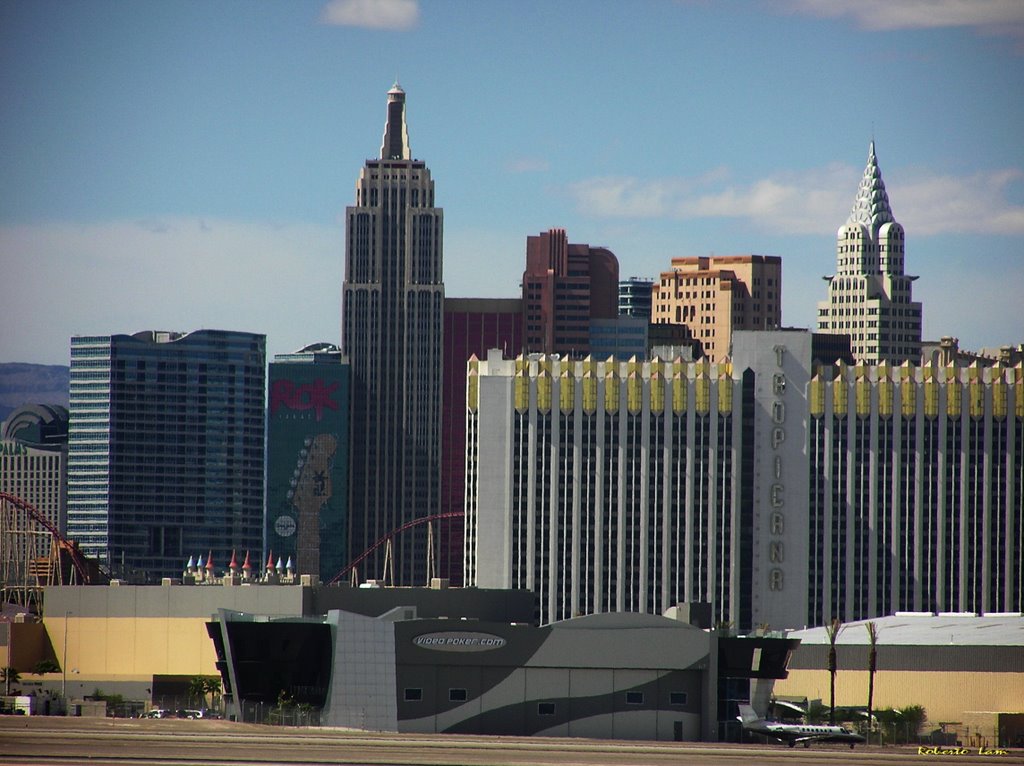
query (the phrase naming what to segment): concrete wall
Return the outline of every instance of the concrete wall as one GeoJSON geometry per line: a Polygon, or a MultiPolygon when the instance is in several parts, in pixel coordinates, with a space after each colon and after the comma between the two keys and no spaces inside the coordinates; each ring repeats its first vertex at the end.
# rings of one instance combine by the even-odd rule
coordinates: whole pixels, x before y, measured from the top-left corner
{"type": "Polygon", "coordinates": [[[79,617],[112,618],[198,618],[207,619],[221,608],[254,613],[282,615],[302,615],[310,588],[299,586],[219,585],[177,586],[63,586],[46,588],[44,600],[44,621],[61,620],[66,612],[79,617]]]}
{"type": "Polygon", "coordinates": [[[396,676],[394,622],[343,612],[332,612],[327,619],[335,629],[335,656],[328,702],[320,720],[326,725],[385,731],[397,731],[396,676]]]}
{"type": "Polygon", "coordinates": [[[512,504],[511,420],[508,413],[513,412],[513,360],[503,360],[500,352],[488,353],[488,375],[479,377],[479,398],[477,431],[480,435],[476,462],[466,466],[480,472],[475,478],[476,495],[467,500],[466,526],[465,583],[485,588],[513,588],[511,558],[512,504]],[[510,376],[494,374],[498,369],[510,376]]]}

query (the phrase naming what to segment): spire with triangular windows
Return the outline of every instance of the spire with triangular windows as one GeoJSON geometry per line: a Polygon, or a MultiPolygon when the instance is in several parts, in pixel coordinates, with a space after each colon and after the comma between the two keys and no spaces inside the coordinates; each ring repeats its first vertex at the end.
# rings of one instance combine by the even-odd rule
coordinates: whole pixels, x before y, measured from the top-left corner
{"type": "Polygon", "coordinates": [[[872,233],[876,233],[880,226],[894,221],[884,183],[879,169],[875,152],[875,145],[872,139],[869,148],[869,157],[847,224],[860,224],[869,228],[872,233]]]}

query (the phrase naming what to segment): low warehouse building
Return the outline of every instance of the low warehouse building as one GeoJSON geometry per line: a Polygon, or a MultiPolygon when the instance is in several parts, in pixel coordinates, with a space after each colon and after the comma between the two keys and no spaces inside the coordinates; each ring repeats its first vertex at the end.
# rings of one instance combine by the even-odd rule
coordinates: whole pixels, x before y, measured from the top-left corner
{"type": "Polygon", "coordinates": [[[722,689],[745,688],[743,700],[749,697],[751,679],[767,680],[785,676],[785,666],[795,642],[788,639],[723,637],[679,619],[637,613],[608,613],[575,618],[544,626],[483,620],[421,618],[414,607],[399,607],[377,618],[333,610],[325,620],[274,619],[223,610],[209,626],[225,681],[229,716],[245,719],[281,699],[322,710],[320,721],[327,725],[404,732],[440,732],[503,735],[539,735],[661,740],[718,740],[723,706],[727,716],[735,716],[735,705],[722,698],[722,689]],[[719,676],[742,682],[720,686],[719,676]]]}
{"type": "Polygon", "coordinates": [[[42,625],[15,625],[27,637],[10,641],[17,657],[29,657],[20,668],[23,689],[61,693],[75,700],[99,690],[131,700],[158,705],[173,704],[173,697],[184,703],[191,677],[218,675],[215,651],[207,632],[207,621],[222,608],[248,613],[320,618],[334,608],[367,615],[379,615],[401,604],[413,604],[421,614],[509,621],[528,620],[532,615],[532,595],[526,592],[447,588],[360,588],[327,585],[255,582],[241,584],[228,576],[214,583],[198,585],[167,584],[160,586],[57,586],[45,588],[42,625]],[[33,663],[45,659],[53,660],[63,670],[30,677],[33,663]]]}
{"type": "MultiPolygon", "coordinates": [[[[877,668],[874,679],[873,709],[922,705],[929,719],[922,733],[935,733],[936,738],[969,745],[1024,746],[1024,647],[1024,618],[1021,614],[899,613],[893,616],[848,623],[841,628],[837,641],[836,707],[863,707],[867,705],[869,636],[866,624],[873,621],[877,630],[877,668]]],[[[774,691],[778,696],[820,699],[828,705],[830,681],[828,666],[829,641],[824,627],[792,632],[788,635],[801,641],[790,662],[788,678],[777,683],[774,691]]]]}

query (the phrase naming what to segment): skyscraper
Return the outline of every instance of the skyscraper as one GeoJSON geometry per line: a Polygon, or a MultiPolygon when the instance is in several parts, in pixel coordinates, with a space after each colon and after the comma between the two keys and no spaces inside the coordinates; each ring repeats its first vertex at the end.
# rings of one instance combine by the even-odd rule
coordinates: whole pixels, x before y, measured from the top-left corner
{"type": "Polygon", "coordinates": [[[212,554],[220,564],[227,565],[232,549],[260,551],[262,545],[265,399],[265,336],[240,332],[202,330],[186,333],[144,331],[134,335],[80,336],[72,337],[68,474],[68,536],[78,541],[84,553],[106,563],[114,575],[158,582],[163,577],[179,576],[189,556],[212,554]]]}
{"type": "Polygon", "coordinates": [[[526,351],[581,357],[590,353],[591,319],[615,319],[618,315],[618,261],[609,249],[581,244],[569,244],[565,229],[553,229],[527,239],[527,262],[522,281],[526,351]]]}
{"type": "Polygon", "coordinates": [[[712,361],[721,361],[729,356],[733,332],[739,330],[762,330],[777,328],[781,322],[781,284],[782,262],[779,256],[753,255],[686,257],[671,259],[671,270],[662,272],[652,294],[652,322],[660,324],[680,324],[688,326],[693,337],[701,342],[705,356],[712,361]]]}
{"type": "Polygon", "coordinates": [[[828,299],[818,303],[818,326],[823,332],[850,334],[854,358],[865,364],[898,363],[907,360],[916,362],[920,359],[922,330],[922,303],[912,301],[912,282],[918,278],[904,274],[904,229],[894,218],[878,165],[873,140],[870,145],[868,161],[849,218],[837,233],[837,269],[835,274],[823,277],[829,284],[828,299]]]}
{"type": "MultiPolygon", "coordinates": [[[[51,524],[62,532],[66,529],[66,491],[68,412],[63,406],[51,404],[31,404],[15,409],[0,426],[0,492],[10,494],[28,503],[51,524]]],[[[0,551],[0,585],[29,582],[33,559],[50,555],[50,537],[34,534],[11,534],[14,530],[5,529],[4,543],[12,548],[0,551]]],[[[9,523],[6,518],[0,525],[9,523]]]]}
{"type": "Polygon", "coordinates": [[[741,406],[751,397],[750,382],[733,379],[731,365],[659,360],[571,360],[542,354],[507,359],[493,349],[485,359],[470,362],[467,404],[467,476],[465,585],[486,588],[525,588],[536,593],[536,618],[542,625],[582,614],[609,612],[660,612],[683,601],[712,602],[715,619],[750,626],[753,518],[744,482],[753,448],[741,406]]]}
{"type": "MultiPolygon", "coordinates": [[[[440,435],[443,343],[442,210],[434,204],[434,183],[424,161],[412,159],[405,116],[405,93],[396,83],[388,93],[387,116],[380,157],[366,161],[356,185],[356,204],[347,208],[345,279],[343,291],[343,350],[351,365],[351,419],[349,519],[349,550],[353,558],[369,548],[382,536],[414,520],[438,513],[440,506],[440,435]]],[[[426,575],[426,527],[417,525],[394,539],[395,581],[400,584],[422,583],[426,575]]],[[[383,547],[366,559],[359,576],[381,577],[385,554],[383,547]]]]}
{"type": "MultiPolygon", "coordinates": [[[[465,502],[467,363],[472,356],[484,357],[489,348],[500,348],[520,351],[523,344],[523,320],[521,300],[493,298],[446,298],[444,304],[444,374],[442,418],[442,450],[441,513],[462,514],[465,502]]],[[[463,519],[461,515],[448,517],[434,528],[438,542],[436,576],[448,579],[451,585],[463,585],[463,519]]]]}
{"type": "Polygon", "coordinates": [[[620,280],[618,290],[618,307],[619,315],[642,318],[649,322],[651,318],[653,280],[636,277],[630,277],[628,280],[620,280]]]}
{"type": "Polygon", "coordinates": [[[1024,479],[1024,365],[834,365],[835,340],[799,330],[737,331],[730,362],[568,360],[542,355],[506,359],[496,350],[470,363],[467,399],[466,585],[525,588],[535,592],[537,617],[542,624],[579,614],[613,611],[660,612],[680,601],[710,601],[715,620],[730,620],[743,631],[765,623],[781,629],[871,618],[899,611],[1020,612],[1024,595],[1024,532],[1020,488],[1024,479]]]}

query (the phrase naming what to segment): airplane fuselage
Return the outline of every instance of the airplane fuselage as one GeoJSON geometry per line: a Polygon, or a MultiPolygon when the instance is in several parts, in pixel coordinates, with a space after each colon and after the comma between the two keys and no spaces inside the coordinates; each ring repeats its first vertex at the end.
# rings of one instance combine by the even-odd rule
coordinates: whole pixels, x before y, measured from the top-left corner
{"type": "Polygon", "coordinates": [[[757,718],[750,706],[742,705],[740,718],[744,730],[770,737],[786,743],[792,748],[799,743],[807,747],[813,742],[837,742],[847,744],[852,748],[857,744],[865,741],[864,737],[841,726],[805,724],[787,724],[757,718]]]}

